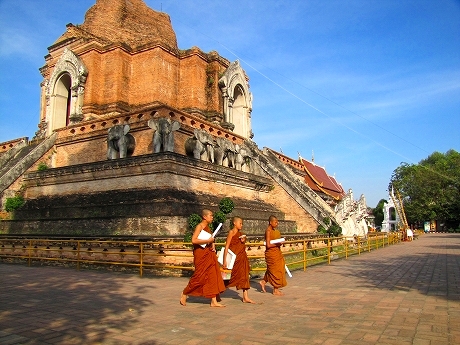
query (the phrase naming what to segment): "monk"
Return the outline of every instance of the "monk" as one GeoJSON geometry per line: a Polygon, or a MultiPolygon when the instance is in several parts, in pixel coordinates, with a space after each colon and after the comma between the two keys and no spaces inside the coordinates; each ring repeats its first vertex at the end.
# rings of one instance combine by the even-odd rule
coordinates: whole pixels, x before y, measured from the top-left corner
{"type": "Polygon", "coordinates": [[[202,230],[211,234],[209,226],[213,219],[213,213],[209,210],[202,210],[202,221],[196,227],[192,236],[192,243],[194,247],[193,251],[195,271],[186,287],[183,291],[180,300],[180,304],[186,306],[186,300],[188,295],[195,296],[202,296],[211,299],[210,307],[226,307],[220,303],[220,293],[226,290],[219,267],[215,250],[214,238],[204,239],[197,238],[202,230]],[[200,245],[206,244],[204,248],[200,245]]]}
{"type": "Polygon", "coordinates": [[[273,295],[281,296],[284,295],[279,289],[287,285],[285,274],[285,261],[280,248],[282,243],[270,243],[270,241],[281,238],[280,232],[276,228],[278,225],[278,219],[272,215],[269,218],[269,225],[265,232],[265,240],[266,244],[265,257],[267,268],[264,278],[260,282],[262,292],[266,292],[265,286],[267,282],[273,286],[273,295]]]}
{"type": "Polygon", "coordinates": [[[243,224],[243,220],[239,217],[233,217],[232,221],[233,227],[228,234],[224,251],[223,260],[223,268],[227,270],[227,255],[229,248],[236,256],[236,258],[231,273],[230,281],[225,282],[226,287],[236,287],[237,290],[243,289],[243,303],[250,303],[255,304],[255,302],[248,297],[248,291],[250,288],[249,274],[250,268],[249,261],[247,256],[245,243],[246,241],[246,236],[241,231],[243,224]]]}

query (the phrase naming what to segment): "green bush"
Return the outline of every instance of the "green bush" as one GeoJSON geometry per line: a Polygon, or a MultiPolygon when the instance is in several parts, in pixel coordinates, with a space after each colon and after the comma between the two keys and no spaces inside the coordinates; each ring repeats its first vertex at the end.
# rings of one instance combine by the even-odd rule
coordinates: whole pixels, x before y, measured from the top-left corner
{"type": "Polygon", "coordinates": [[[219,207],[220,211],[222,211],[225,215],[231,213],[233,210],[235,206],[233,201],[228,197],[226,197],[220,200],[219,207]]]}
{"type": "MultiPolygon", "coordinates": [[[[232,212],[235,206],[233,201],[228,197],[224,197],[219,203],[219,211],[215,212],[213,222],[209,226],[210,230],[212,231],[217,228],[218,224],[226,222],[226,215],[232,212]]],[[[195,213],[188,216],[188,228],[184,235],[184,242],[191,242],[194,230],[196,227],[202,220],[201,216],[195,213]]]]}
{"type": "Polygon", "coordinates": [[[14,196],[16,197],[7,198],[5,204],[5,211],[10,212],[14,211],[18,209],[23,206],[25,202],[22,196],[14,196]]]}
{"type": "Polygon", "coordinates": [[[319,233],[325,234],[329,234],[330,236],[337,237],[341,235],[342,233],[342,229],[339,225],[331,223],[331,222],[330,218],[326,217],[323,220],[326,225],[328,226],[327,229],[324,226],[320,225],[318,226],[317,231],[319,233]]]}
{"type": "Polygon", "coordinates": [[[323,227],[325,226],[319,225],[317,228],[317,232],[323,234],[327,234],[327,232],[326,228],[323,227]]]}
{"type": "Polygon", "coordinates": [[[196,226],[200,223],[202,219],[200,215],[193,213],[195,214],[191,214],[188,218],[188,228],[184,235],[184,242],[191,242],[194,230],[195,230],[196,226]]]}
{"type": "Polygon", "coordinates": [[[329,232],[332,236],[337,237],[341,235],[342,234],[342,230],[340,226],[336,224],[332,224],[328,229],[328,234],[329,232]]]}
{"type": "Polygon", "coordinates": [[[221,211],[217,211],[214,215],[214,219],[213,223],[216,223],[218,225],[220,223],[224,223],[226,219],[226,215],[221,211]]]}
{"type": "Polygon", "coordinates": [[[189,230],[194,231],[195,228],[202,220],[201,216],[197,214],[191,214],[188,219],[188,222],[189,230]]]}
{"type": "Polygon", "coordinates": [[[49,168],[47,164],[43,162],[40,162],[38,165],[37,170],[40,171],[44,171],[48,169],[49,168]]]}
{"type": "Polygon", "coordinates": [[[214,213],[214,218],[212,223],[210,226],[213,230],[217,228],[218,224],[220,223],[224,224],[224,223],[226,220],[226,216],[222,211],[218,211],[214,213]]]}

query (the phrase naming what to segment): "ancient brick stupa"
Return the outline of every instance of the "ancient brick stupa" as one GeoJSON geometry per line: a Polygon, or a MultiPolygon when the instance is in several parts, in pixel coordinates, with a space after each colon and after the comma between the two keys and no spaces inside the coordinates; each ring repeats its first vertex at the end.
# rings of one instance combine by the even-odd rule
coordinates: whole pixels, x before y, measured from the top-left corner
{"type": "Polygon", "coordinates": [[[42,74],[39,130],[30,142],[25,137],[0,144],[2,165],[0,176],[0,190],[3,204],[6,198],[20,194],[26,201],[25,205],[14,212],[14,220],[0,222],[1,231],[12,233],[47,233],[101,235],[117,234],[162,235],[182,235],[187,227],[187,216],[204,208],[215,210],[222,197],[230,197],[236,205],[233,213],[244,217],[246,231],[263,233],[269,214],[278,215],[282,231],[314,233],[325,217],[336,220],[334,207],[346,193],[338,189],[334,201],[307,185],[305,178],[307,174],[302,163],[268,149],[260,150],[254,141],[251,126],[252,96],[249,91],[249,78],[237,61],[230,62],[214,51],[206,53],[195,47],[179,51],[169,15],[151,10],[142,0],[99,0],[87,11],[83,25],[68,24],[66,32],[49,47],[44,66],[39,70],[42,74]]]}
{"type": "MultiPolygon", "coordinates": [[[[171,24],[169,16],[165,13],[155,11],[147,6],[142,0],[98,0],[95,5],[87,11],[84,22],[80,27],[83,31],[108,43],[118,43],[125,44],[133,49],[147,45],[157,44],[173,51],[178,51],[176,36],[171,24]]],[[[72,37],[65,33],[58,41],[72,37]]]]}

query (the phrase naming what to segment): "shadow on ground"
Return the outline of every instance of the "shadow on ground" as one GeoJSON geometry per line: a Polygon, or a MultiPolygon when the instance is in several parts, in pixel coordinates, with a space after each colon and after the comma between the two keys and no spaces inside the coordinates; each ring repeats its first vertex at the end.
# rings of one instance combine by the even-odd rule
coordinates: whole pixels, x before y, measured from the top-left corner
{"type": "MultiPolygon", "coordinates": [[[[108,333],[115,332],[122,334],[129,331],[136,318],[144,306],[152,305],[152,300],[142,297],[152,293],[152,286],[138,287],[133,287],[132,294],[125,290],[121,291],[119,284],[120,279],[133,279],[129,276],[104,272],[90,272],[84,275],[75,275],[75,271],[60,268],[44,267],[38,270],[14,264],[14,271],[9,264],[0,264],[1,290],[0,299],[0,327],[3,336],[9,334],[14,335],[21,344],[36,344],[51,343],[74,344],[86,344],[104,342],[108,333]]],[[[120,344],[127,343],[120,340],[120,344]]]]}

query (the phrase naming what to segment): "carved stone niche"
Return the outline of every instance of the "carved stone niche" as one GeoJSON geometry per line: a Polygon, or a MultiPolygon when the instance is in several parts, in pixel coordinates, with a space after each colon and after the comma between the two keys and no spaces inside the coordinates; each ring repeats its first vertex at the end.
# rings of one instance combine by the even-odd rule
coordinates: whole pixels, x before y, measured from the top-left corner
{"type": "Polygon", "coordinates": [[[251,127],[252,95],[249,89],[248,79],[238,60],[231,63],[219,80],[218,85],[221,90],[223,99],[223,113],[224,117],[221,126],[226,129],[230,130],[245,138],[251,138],[252,131],[251,127]]]}
{"type": "Polygon", "coordinates": [[[84,95],[85,85],[88,73],[87,69],[80,58],[69,49],[65,48],[61,56],[55,66],[49,80],[44,81],[45,88],[46,110],[46,120],[48,123],[48,135],[55,129],[64,127],[68,124],[76,124],[84,119],[82,110],[84,95]],[[69,109],[67,104],[70,104],[69,109]]]}

